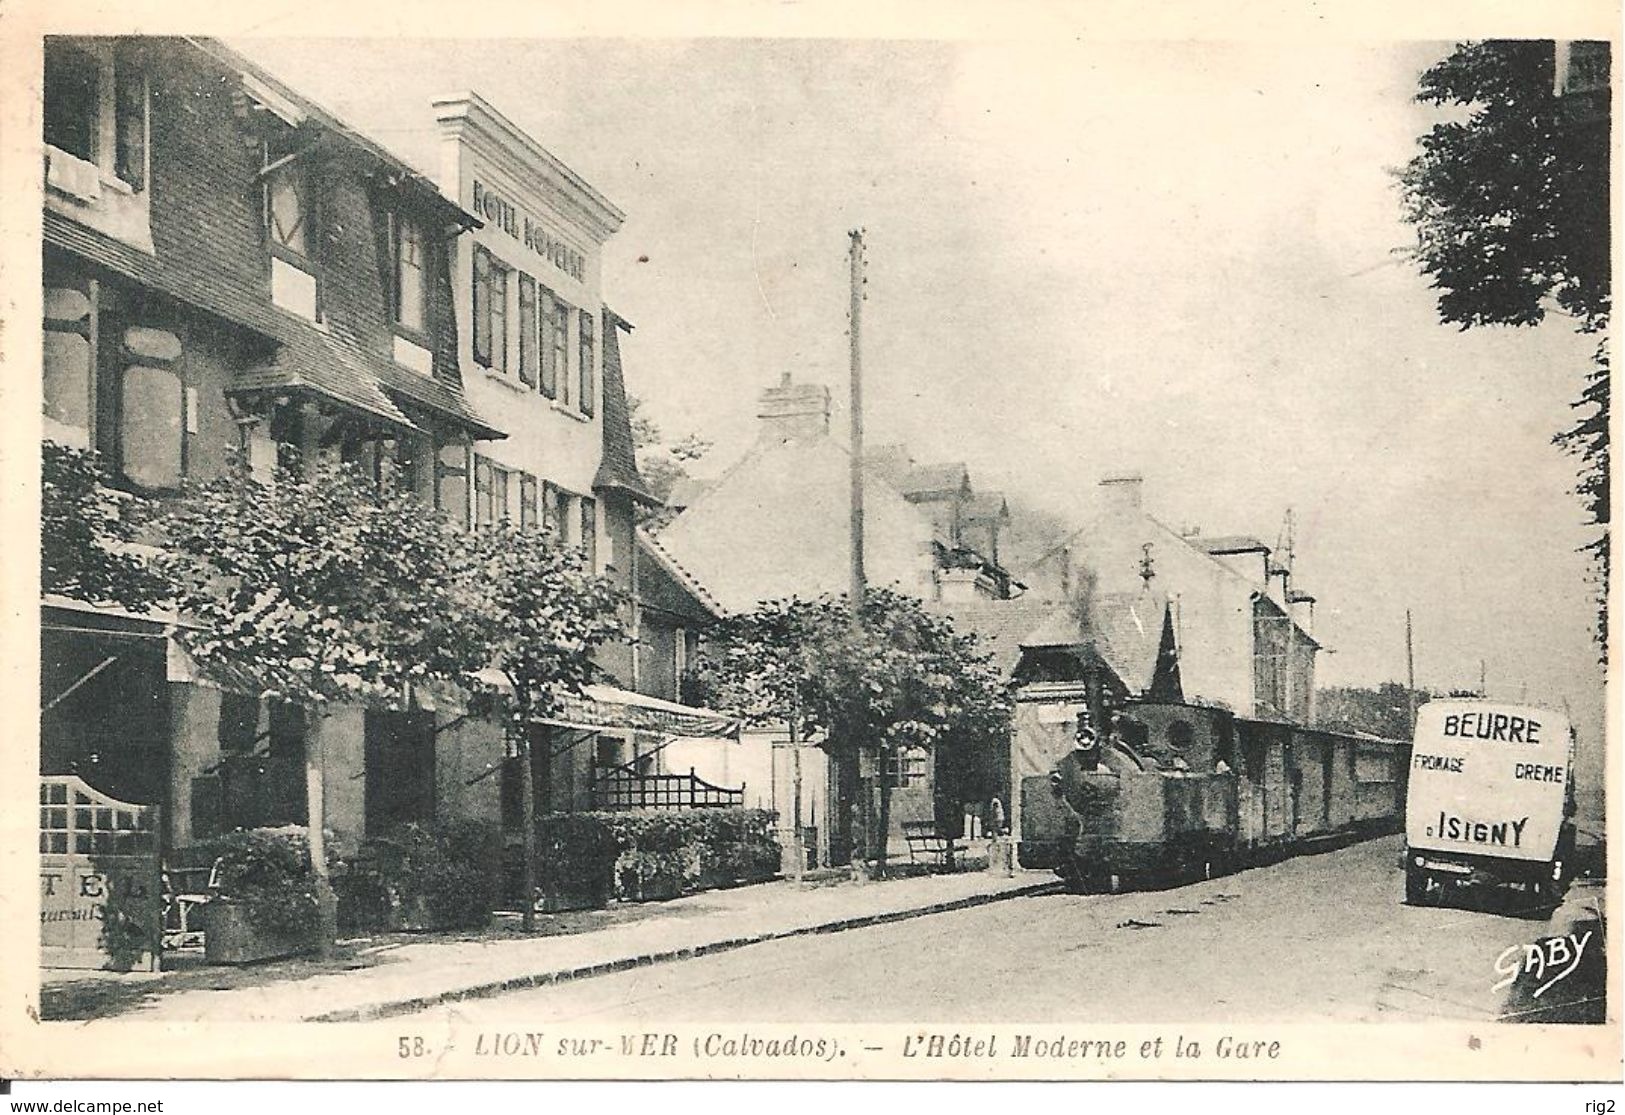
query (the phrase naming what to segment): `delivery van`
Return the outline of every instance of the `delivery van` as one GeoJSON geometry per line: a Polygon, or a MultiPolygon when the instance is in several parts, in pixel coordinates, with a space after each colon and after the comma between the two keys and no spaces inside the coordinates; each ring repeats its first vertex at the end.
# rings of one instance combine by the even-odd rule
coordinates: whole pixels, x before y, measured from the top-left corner
{"type": "Polygon", "coordinates": [[[1444,901],[1468,887],[1511,886],[1525,893],[1525,908],[1548,907],[1561,898],[1575,843],[1572,731],[1567,716],[1547,709],[1482,700],[1447,699],[1427,702],[1418,712],[1410,763],[1406,809],[1405,897],[1408,904],[1444,901]]]}

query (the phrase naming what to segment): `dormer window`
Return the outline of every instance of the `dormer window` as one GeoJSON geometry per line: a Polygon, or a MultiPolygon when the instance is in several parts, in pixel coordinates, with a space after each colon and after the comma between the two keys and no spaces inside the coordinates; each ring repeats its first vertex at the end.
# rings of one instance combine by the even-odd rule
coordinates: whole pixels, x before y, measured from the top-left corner
{"type": "Polygon", "coordinates": [[[309,173],[292,129],[264,142],[262,179],[264,224],[271,265],[272,300],[276,305],[313,321],[320,321],[319,288],[314,252],[316,245],[314,196],[309,173]]]}
{"type": "Polygon", "coordinates": [[[422,222],[409,216],[398,216],[395,222],[394,251],[395,319],[398,326],[418,334],[426,334],[428,318],[427,302],[429,287],[427,279],[427,262],[428,242],[422,222]]]}
{"type": "Polygon", "coordinates": [[[131,46],[108,39],[67,39],[52,37],[45,41],[44,58],[43,136],[47,149],[47,185],[83,204],[101,200],[104,183],[127,195],[143,191],[147,176],[147,86],[145,74],[131,46]]]}
{"type": "Polygon", "coordinates": [[[68,43],[47,40],[45,48],[44,84],[44,137],[47,144],[93,164],[96,160],[100,125],[101,107],[102,61],[95,55],[68,43]]]}

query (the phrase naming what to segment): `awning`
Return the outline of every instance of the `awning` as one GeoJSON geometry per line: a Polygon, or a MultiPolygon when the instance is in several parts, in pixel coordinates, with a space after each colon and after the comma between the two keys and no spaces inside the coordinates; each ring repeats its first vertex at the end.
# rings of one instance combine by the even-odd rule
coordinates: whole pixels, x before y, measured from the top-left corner
{"type": "MultiPolygon", "coordinates": [[[[588,684],[580,695],[565,693],[558,710],[553,716],[537,718],[536,722],[580,730],[638,730],[678,737],[719,738],[738,740],[743,724],[741,719],[714,710],[681,704],[607,685],[588,684]]],[[[486,668],[478,673],[482,681],[504,694],[512,691],[504,675],[496,668],[486,668]]]]}
{"type": "Polygon", "coordinates": [[[544,718],[539,722],[580,729],[631,729],[684,737],[725,738],[738,739],[742,724],[740,719],[708,709],[688,706],[609,686],[588,684],[581,695],[564,694],[559,712],[555,716],[544,718]]]}

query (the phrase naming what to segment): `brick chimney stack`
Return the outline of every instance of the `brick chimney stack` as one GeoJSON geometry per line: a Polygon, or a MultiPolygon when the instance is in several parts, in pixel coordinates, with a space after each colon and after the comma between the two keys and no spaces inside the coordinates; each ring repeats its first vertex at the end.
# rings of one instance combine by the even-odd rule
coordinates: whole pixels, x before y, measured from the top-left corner
{"type": "Polygon", "coordinates": [[[759,438],[767,443],[782,443],[826,435],[829,431],[831,400],[829,388],[820,384],[792,383],[787,374],[779,384],[764,390],[759,397],[758,416],[762,422],[759,438]]]}

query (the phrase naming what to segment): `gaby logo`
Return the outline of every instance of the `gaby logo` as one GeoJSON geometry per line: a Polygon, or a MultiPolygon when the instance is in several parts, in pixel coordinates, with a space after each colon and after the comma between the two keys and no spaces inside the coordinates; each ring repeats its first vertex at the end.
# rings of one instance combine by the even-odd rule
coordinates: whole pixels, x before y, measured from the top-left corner
{"type": "Polygon", "coordinates": [[[1505,977],[1492,985],[1491,990],[1495,991],[1511,985],[1521,974],[1528,973],[1536,981],[1546,980],[1533,991],[1533,997],[1538,998],[1547,990],[1571,974],[1577,967],[1593,932],[1589,930],[1582,935],[1570,934],[1563,937],[1548,938],[1535,943],[1509,946],[1495,960],[1495,971],[1505,977]],[[1552,972],[1550,980],[1545,978],[1552,972]]]}

